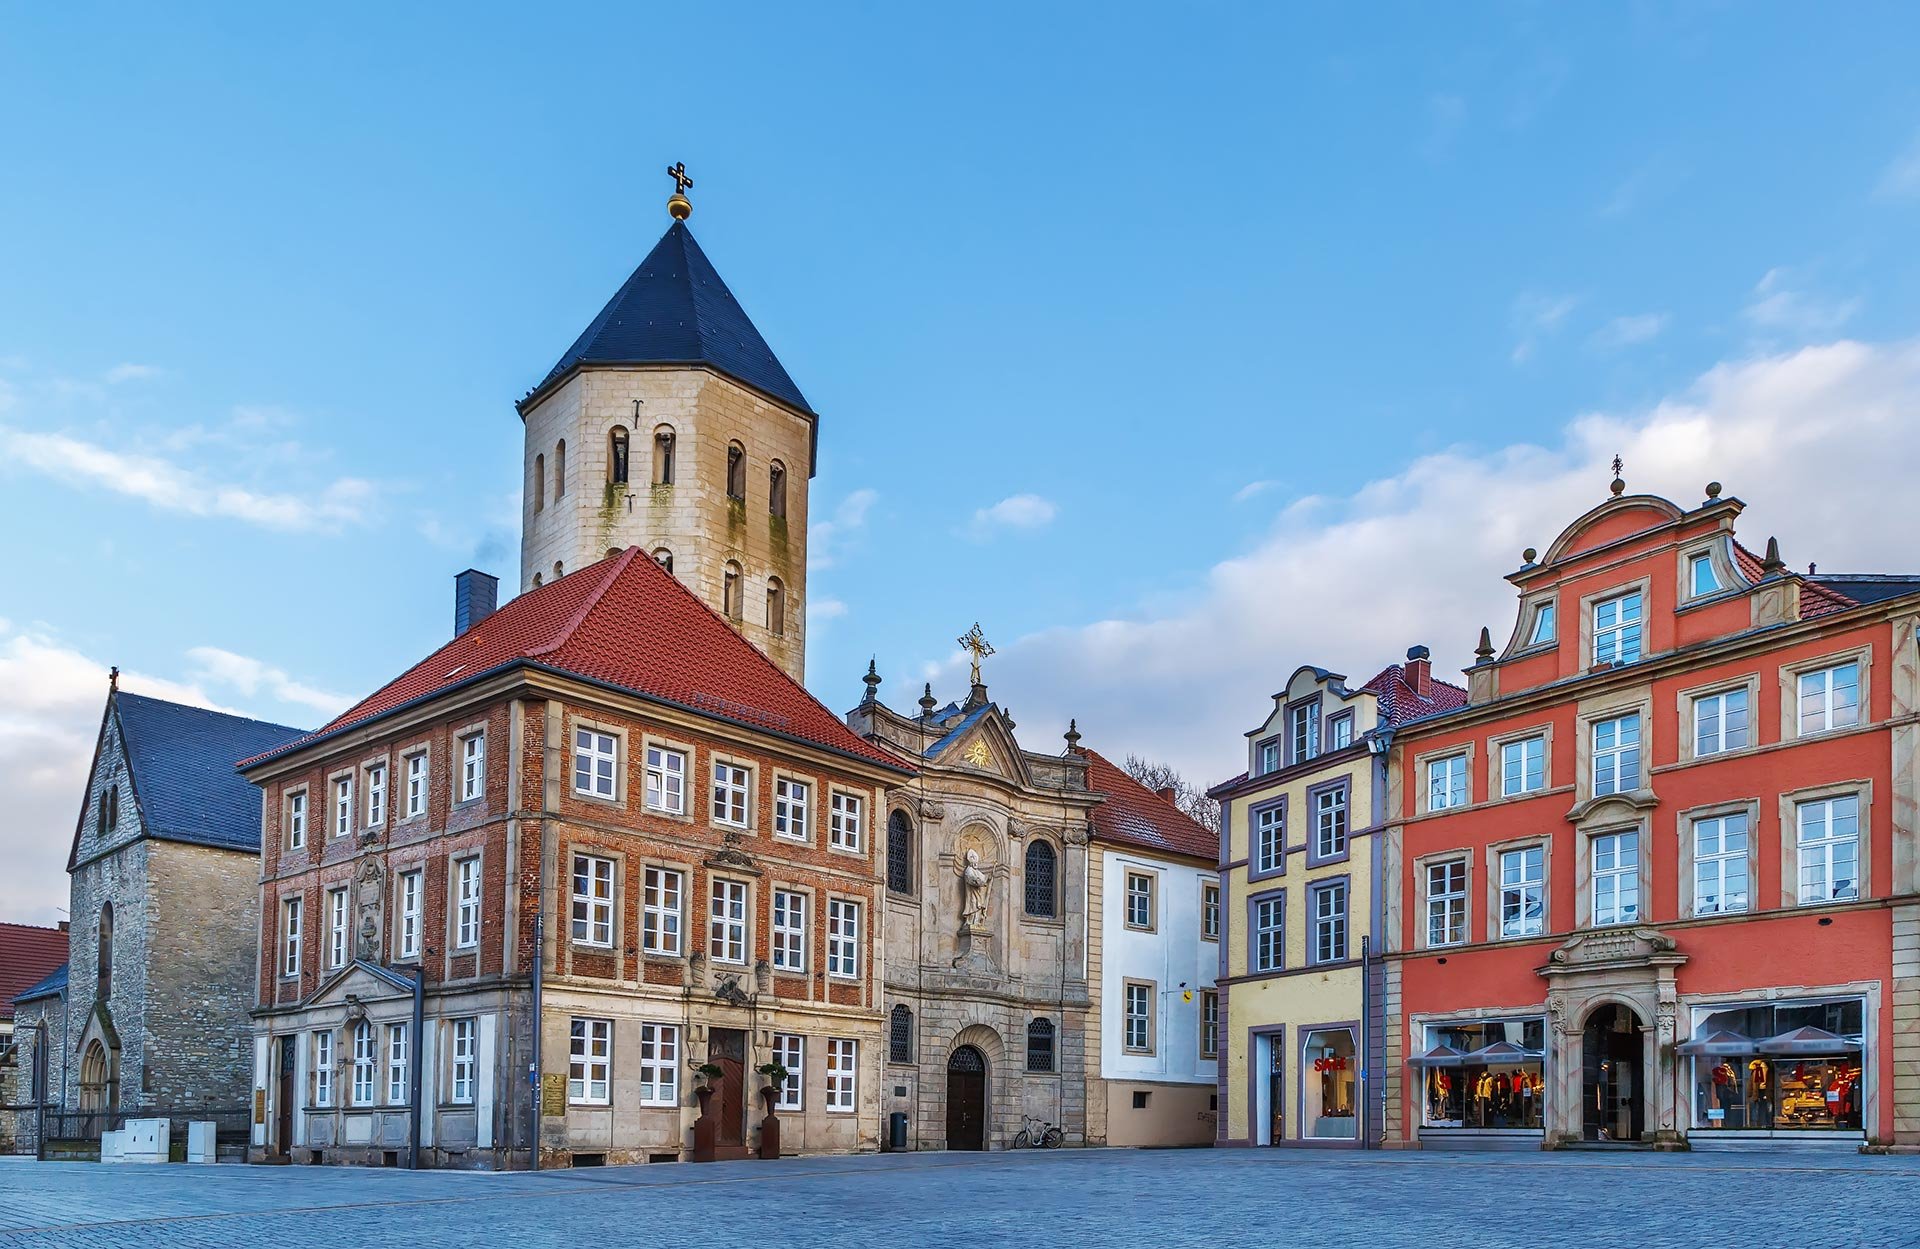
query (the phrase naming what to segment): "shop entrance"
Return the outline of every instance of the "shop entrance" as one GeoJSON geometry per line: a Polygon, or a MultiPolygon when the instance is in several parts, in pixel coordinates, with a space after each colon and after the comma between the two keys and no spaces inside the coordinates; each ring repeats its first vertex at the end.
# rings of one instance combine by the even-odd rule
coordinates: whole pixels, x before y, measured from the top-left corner
{"type": "Polygon", "coordinates": [[[1583,1139],[1600,1142],[1638,1142],[1644,1133],[1644,1027],[1634,1010],[1619,1004],[1601,1005],[1589,1016],[1583,1031],[1582,1072],[1583,1139]]]}

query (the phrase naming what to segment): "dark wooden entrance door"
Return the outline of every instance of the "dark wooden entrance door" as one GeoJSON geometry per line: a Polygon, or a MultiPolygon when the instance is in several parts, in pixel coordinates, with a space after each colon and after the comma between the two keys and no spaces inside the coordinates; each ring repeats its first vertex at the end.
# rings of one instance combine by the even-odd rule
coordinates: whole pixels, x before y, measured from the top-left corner
{"type": "Polygon", "coordinates": [[[1638,1016],[1627,1007],[1612,1003],[1596,1009],[1583,1028],[1583,1138],[1590,1141],[1631,1142],[1640,1140],[1644,1131],[1644,1031],[1638,1016]]]}
{"type": "Polygon", "coordinates": [[[710,1060],[722,1069],[715,1096],[716,1131],[715,1142],[720,1147],[745,1147],[745,1032],[731,1029],[714,1029],[711,1034],[709,1048],[710,1060]]]}
{"type": "Polygon", "coordinates": [[[280,1038],[279,1045],[277,1083],[275,1093],[274,1151],[280,1157],[290,1156],[292,1147],[292,1122],[294,1098],[294,1077],[297,1037],[288,1036],[280,1038]]]}
{"type": "Polygon", "coordinates": [[[986,1063],[983,1054],[976,1047],[964,1045],[957,1048],[950,1057],[947,1075],[947,1147],[952,1150],[984,1150],[986,1146],[986,1063]]]}

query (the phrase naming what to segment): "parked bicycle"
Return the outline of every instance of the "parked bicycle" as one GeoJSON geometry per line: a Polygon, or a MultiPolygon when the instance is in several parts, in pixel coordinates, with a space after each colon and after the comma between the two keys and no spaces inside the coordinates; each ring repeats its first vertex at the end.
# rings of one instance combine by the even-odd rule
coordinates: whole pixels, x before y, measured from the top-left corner
{"type": "Polygon", "coordinates": [[[1041,1148],[1050,1149],[1060,1148],[1065,1138],[1062,1129],[1047,1121],[1037,1118],[1023,1115],[1023,1127],[1014,1137],[1011,1145],[1013,1149],[1041,1148]]]}

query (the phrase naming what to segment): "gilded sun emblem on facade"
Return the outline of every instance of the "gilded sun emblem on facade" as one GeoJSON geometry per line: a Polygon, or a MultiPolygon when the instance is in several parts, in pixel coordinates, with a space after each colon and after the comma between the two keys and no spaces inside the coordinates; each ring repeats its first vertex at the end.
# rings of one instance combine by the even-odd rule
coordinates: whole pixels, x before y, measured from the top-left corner
{"type": "Polygon", "coordinates": [[[964,754],[964,759],[974,766],[985,769],[991,767],[992,761],[992,755],[987,745],[983,739],[976,738],[964,754]]]}

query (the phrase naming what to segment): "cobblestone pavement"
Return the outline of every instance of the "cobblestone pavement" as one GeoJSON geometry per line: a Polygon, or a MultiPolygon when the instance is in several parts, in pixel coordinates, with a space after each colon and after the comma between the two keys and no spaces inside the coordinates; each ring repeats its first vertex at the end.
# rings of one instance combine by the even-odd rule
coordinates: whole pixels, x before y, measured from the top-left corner
{"type": "Polygon", "coordinates": [[[1920,1159],[1803,1152],[1669,1155],[1530,1154],[1510,1156],[1233,1150],[888,1155],[706,1165],[679,1164],[503,1175],[332,1168],[128,1166],[0,1160],[0,1247],[238,1246],[261,1249],[409,1244],[527,1249],[550,1245],[836,1246],[1165,1246],[1266,1244],[1488,1249],[1525,1246],[1762,1247],[1920,1246],[1920,1159]]]}

